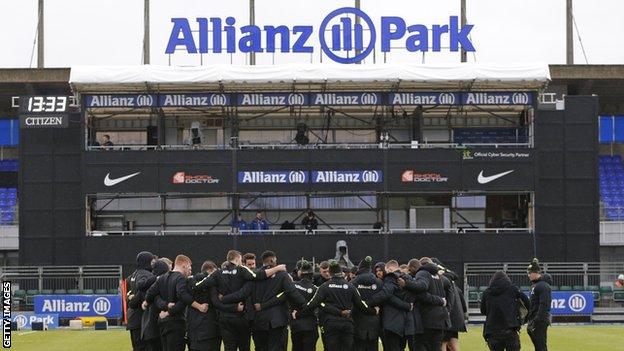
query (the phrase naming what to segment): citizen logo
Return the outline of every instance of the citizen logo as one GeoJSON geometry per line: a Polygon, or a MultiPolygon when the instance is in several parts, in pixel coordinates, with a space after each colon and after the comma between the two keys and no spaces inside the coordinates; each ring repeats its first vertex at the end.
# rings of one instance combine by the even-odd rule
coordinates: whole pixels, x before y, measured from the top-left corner
{"type": "Polygon", "coordinates": [[[25,120],[25,124],[28,126],[53,126],[62,125],[63,123],[63,118],[61,117],[27,117],[25,120]]]}

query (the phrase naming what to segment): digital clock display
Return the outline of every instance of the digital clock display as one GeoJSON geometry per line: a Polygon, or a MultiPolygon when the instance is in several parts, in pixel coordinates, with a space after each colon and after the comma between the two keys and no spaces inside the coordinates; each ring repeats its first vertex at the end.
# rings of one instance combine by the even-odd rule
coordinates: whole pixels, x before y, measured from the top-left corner
{"type": "Polygon", "coordinates": [[[19,106],[20,112],[25,113],[63,113],[67,112],[68,104],[68,96],[21,96],[19,106]]]}

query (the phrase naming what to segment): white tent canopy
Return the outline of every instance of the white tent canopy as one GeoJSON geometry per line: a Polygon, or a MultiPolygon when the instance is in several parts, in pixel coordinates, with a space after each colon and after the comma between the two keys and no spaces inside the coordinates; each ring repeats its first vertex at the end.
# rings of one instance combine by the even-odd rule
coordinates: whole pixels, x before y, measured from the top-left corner
{"type": "Polygon", "coordinates": [[[133,91],[150,89],[158,91],[175,90],[202,90],[213,89],[232,90],[255,89],[280,89],[295,85],[314,85],[323,84],[325,88],[330,90],[357,89],[395,89],[399,88],[438,89],[497,89],[514,90],[543,88],[550,79],[549,66],[544,63],[509,65],[464,64],[433,64],[393,65],[389,64],[363,65],[308,64],[255,66],[219,65],[184,67],[147,65],[129,66],[77,66],[71,68],[70,83],[76,93],[133,91]]]}

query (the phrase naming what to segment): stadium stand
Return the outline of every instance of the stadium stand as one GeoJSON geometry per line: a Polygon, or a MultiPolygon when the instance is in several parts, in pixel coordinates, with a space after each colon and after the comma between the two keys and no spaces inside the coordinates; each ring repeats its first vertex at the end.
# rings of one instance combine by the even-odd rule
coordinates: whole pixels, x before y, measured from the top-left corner
{"type": "Polygon", "coordinates": [[[17,217],[16,215],[17,205],[17,188],[0,188],[0,225],[14,224],[17,217]]]}
{"type": "Polygon", "coordinates": [[[599,155],[599,178],[600,196],[605,208],[605,218],[612,220],[618,220],[624,217],[624,168],[620,155],[599,155]]]}

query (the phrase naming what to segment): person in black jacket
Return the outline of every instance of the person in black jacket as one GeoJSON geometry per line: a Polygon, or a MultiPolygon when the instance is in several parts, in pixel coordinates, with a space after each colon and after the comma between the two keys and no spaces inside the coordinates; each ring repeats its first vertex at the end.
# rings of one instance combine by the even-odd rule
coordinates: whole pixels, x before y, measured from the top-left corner
{"type": "Polygon", "coordinates": [[[341,311],[339,316],[329,313],[325,314],[324,323],[323,327],[325,331],[325,345],[328,351],[352,351],[353,343],[353,321],[351,317],[354,306],[370,314],[375,314],[377,310],[369,307],[362,299],[357,289],[345,280],[340,265],[337,260],[331,260],[329,269],[332,275],[331,279],[320,286],[311,301],[309,301],[301,311],[303,313],[309,312],[323,304],[327,305],[334,309],[341,311]]]}
{"type": "MultiPolygon", "coordinates": [[[[243,302],[249,295],[255,311],[255,317],[253,321],[255,337],[254,339],[256,350],[286,351],[288,334],[287,329],[289,315],[287,305],[280,297],[285,296],[297,306],[301,306],[307,302],[297,291],[289,274],[283,270],[274,274],[272,278],[259,281],[247,282],[241,290],[222,298],[222,303],[243,302]]],[[[265,251],[262,255],[263,265],[260,270],[264,271],[277,267],[277,258],[275,253],[271,251],[265,251]]]]}
{"type": "Polygon", "coordinates": [[[383,288],[381,292],[372,297],[369,301],[370,305],[377,306],[382,305],[381,324],[382,322],[384,350],[394,351],[403,350],[405,345],[414,334],[414,322],[411,312],[414,300],[408,300],[408,296],[405,291],[400,288],[397,282],[402,274],[398,262],[393,259],[385,264],[386,273],[383,280],[383,288]]]}
{"type": "MultiPolygon", "coordinates": [[[[307,313],[303,313],[296,319],[290,317],[291,340],[292,346],[292,351],[315,351],[318,338],[318,324],[316,316],[313,311],[307,313]]],[[[298,293],[305,299],[306,303],[310,301],[318,289],[312,282],[313,276],[313,268],[310,262],[303,260],[297,263],[297,272],[299,279],[294,282],[295,287],[298,293]]]]}
{"type": "MultiPolygon", "coordinates": [[[[247,281],[266,279],[278,272],[285,272],[287,268],[283,265],[279,265],[268,269],[254,271],[242,265],[242,257],[241,253],[235,250],[230,250],[227,254],[227,260],[221,270],[217,271],[207,278],[196,284],[196,288],[201,289],[206,289],[215,286],[215,293],[221,297],[240,291],[247,281]]],[[[221,335],[224,345],[225,351],[234,351],[237,349],[244,351],[249,350],[250,344],[250,328],[249,321],[244,312],[238,310],[234,311],[227,308],[219,312],[219,323],[221,335]]],[[[253,311],[252,306],[246,306],[248,311],[253,311]]],[[[218,310],[220,306],[216,306],[218,310]]]]}
{"type": "Polygon", "coordinates": [[[415,281],[415,277],[421,267],[421,262],[415,258],[409,261],[407,267],[408,274],[401,276],[397,281],[398,285],[404,289],[407,293],[413,295],[407,298],[413,303],[412,314],[414,322],[414,334],[412,338],[407,340],[410,351],[422,351],[426,350],[424,335],[424,325],[421,310],[429,305],[434,306],[445,306],[447,302],[445,297],[435,296],[428,293],[424,286],[418,286],[415,281]]]}
{"type": "Polygon", "coordinates": [[[527,268],[528,276],[532,284],[530,301],[531,305],[527,318],[528,323],[527,328],[528,333],[534,345],[536,351],[547,351],[547,329],[551,322],[551,315],[550,313],[552,297],[550,284],[553,282],[548,274],[540,275],[540,268],[538,259],[534,258],[527,268]]]}
{"type": "Polygon", "coordinates": [[[467,332],[466,325],[467,307],[463,293],[456,282],[459,281],[459,276],[454,272],[448,269],[436,258],[432,258],[432,261],[440,267],[444,271],[443,275],[450,280],[453,293],[453,298],[454,302],[450,311],[451,328],[445,332],[443,339],[442,349],[446,351],[447,347],[450,351],[459,351],[459,332],[463,333],[467,332]]]}
{"type": "Polygon", "coordinates": [[[318,220],[317,220],[314,212],[313,211],[309,211],[305,217],[303,219],[301,223],[304,228],[309,232],[311,232],[314,230],[318,229],[318,220]]]}
{"type": "Polygon", "coordinates": [[[520,351],[520,345],[519,332],[523,321],[520,321],[518,314],[519,300],[527,307],[531,304],[528,298],[517,286],[514,286],[508,276],[502,271],[498,271],[493,274],[488,287],[483,293],[480,304],[481,313],[486,316],[483,332],[484,339],[486,340],[488,346],[491,351],[520,351]]]}
{"type": "Polygon", "coordinates": [[[160,308],[159,319],[159,328],[162,341],[163,350],[168,351],[183,351],[185,348],[185,339],[186,327],[184,315],[186,306],[191,306],[205,313],[208,309],[208,303],[201,304],[193,300],[193,297],[188,287],[186,278],[190,276],[192,263],[190,259],[184,255],[178,255],[175,260],[173,271],[166,273],[159,277],[153,285],[148,289],[144,303],[145,306],[154,303],[158,297],[167,304],[162,306],[158,303],[155,304],[160,308]]]}
{"type": "Polygon", "coordinates": [[[437,351],[441,349],[442,339],[446,330],[450,329],[451,325],[450,320],[450,312],[454,299],[451,282],[440,273],[441,271],[439,267],[433,263],[431,259],[427,257],[420,258],[421,265],[412,281],[406,282],[405,288],[414,292],[418,293],[426,291],[433,296],[437,296],[444,299],[445,306],[440,306],[433,304],[424,304],[420,306],[420,312],[422,319],[424,330],[422,340],[427,351],[437,351]]]}
{"type": "Polygon", "coordinates": [[[152,270],[152,263],[154,256],[151,252],[143,251],[136,256],[137,268],[131,275],[126,278],[127,294],[126,293],[127,309],[127,321],[126,330],[130,330],[130,335],[133,351],[141,351],[145,350],[145,344],[141,339],[141,323],[143,311],[141,307],[143,301],[145,297],[145,291],[141,291],[138,287],[144,285],[146,281],[153,277],[152,270]]]}
{"type": "Polygon", "coordinates": [[[201,304],[208,303],[208,312],[202,312],[193,308],[187,308],[186,314],[187,328],[187,338],[189,345],[189,350],[194,351],[205,351],[220,350],[221,346],[221,338],[219,328],[216,305],[220,310],[227,309],[235,312],[239,306],[234,305],[224,306],[217,298],[213,288],[207,289],[196,289],[197,283],[214,273],[217,269],[216,265],[211,261],[206,261],[202,264],[201,271],[188,279],[188,283],[193,295],[194,300],[201,304]]]}
{"type": "Polygon", "coordinates": [[[378,262],[374,265],[373,270],[373,272],[376,277],[381,280],[383,280],[386,271],[385,270],[385,263],[383,262],[378,262]]]}
{"type": "MultiPolygon", "coordinates": [[[[358,310],[352,312],[355,325],[354,344],[356,351],[378,351],[378,340],[380,336],[380,319],[378,315],[372,315],[364,313],[358,310]]],[[[368,256],[359,263],[356,276],[351,282],[361,295],[363,300],[367,302],[377,293],[381,291],[383,287],[383,282],[374,275],[371,270],[372,262],[372,258],[368,256]]]]}
{"type": "Polygon", "coordinates": [[[318,266],[318,274],[314,274],[314,283],[316,286],[320,286],[331,278],[331,274],[329,271],[329,261],[322,261],[318,266]]]}
{"type": "MultiPolygon", "coordinates": [[[[160,337],[158,326],[158,316],[160,311],[155,304],[151,305],[143,312],[141,324],[141,339],[145,346],[145,351],[161,351],[162,347],[160,337]]],[[[137,286],[144,296],[149,288],[153,285],[158,277],[170,271],[171,268],[169,264],[161,259],[157,259],[154,263],[152,271],[153,275],[147,280],[137,286]]],[[[165,304],[159,299],[159,302],[163,309],[165,304]]]]}

